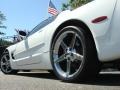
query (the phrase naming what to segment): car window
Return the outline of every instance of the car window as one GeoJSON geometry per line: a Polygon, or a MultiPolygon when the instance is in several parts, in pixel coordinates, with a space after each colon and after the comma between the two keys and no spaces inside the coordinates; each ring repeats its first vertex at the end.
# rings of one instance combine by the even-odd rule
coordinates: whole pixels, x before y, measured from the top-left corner
{"type": "Polygon", "coordinates": [[[51,16],[53,17],[49,17],[49,18],[45,20],[40,23],[34,28],[32,30],[28,35],[29,36],[33,34],[41,29],[53,21],[54,21],[57,16],[51,16]]]}

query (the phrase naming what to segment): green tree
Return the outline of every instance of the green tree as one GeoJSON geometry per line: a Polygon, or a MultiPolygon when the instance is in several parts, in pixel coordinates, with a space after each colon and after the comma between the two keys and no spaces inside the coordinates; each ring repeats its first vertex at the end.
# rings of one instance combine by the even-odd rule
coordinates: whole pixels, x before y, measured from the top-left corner
{"type": "Polygon", "coordinates": [[[62,10],[63,10],[72,9],[70,10],[76,9],[76,8],[81,6],[93,0],[69,0],[68,3],[63,3],[62,6],[62,10]]]}
{"type": "Polygon", "coordinates": [[[69,4],[67,3],[68,4],[63,3],[62,6],[62,11],[70,9],[69,8],[69,4]]]}
{"type": "Polygon", "coordinates": [[[7,41],[7,40],[0,39],[0,46],[9,46],[13,44],[11,41],[7,41]]]}
{"type": "MultiPolygon", "coordinates": [[[[6,19],[6,18],[2,12],[0,10],[0,28],[4,28],[5,30],[6,26],[3,25],[3,21],[7,20],[6,19]]],[[[3,35],[4,33],[0,31],[0,35],[3,35]]]]}

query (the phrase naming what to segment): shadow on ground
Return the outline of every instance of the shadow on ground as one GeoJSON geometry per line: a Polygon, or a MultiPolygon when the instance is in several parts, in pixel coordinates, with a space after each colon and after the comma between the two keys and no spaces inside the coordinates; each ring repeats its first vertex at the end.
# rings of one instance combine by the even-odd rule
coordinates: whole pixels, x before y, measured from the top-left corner
{"type": "Polygon", "coordinates": [[[16,75],[29,77],[37,78],[50,79],[58,80],[57,79],[57,78],[53,73],[45,72],[21,72],[16,75]]]}
{"type": "MultiPolygon", "coordinates": [[[[96,79],[87,81],[81,81],[83,82],[79,81],[73,83],[72,81],[72,84],[80,84],[91,85],[106,86],[120,86],[120,73],[101,73],[103,74],[99,74],[99,75],[96,79]]],[[[47,72],[43,73],[45,72],[41,73],[34,73],[36,72],[32,73],[31,72],[29,73],[20,73],[17,75],[23,76],[35,78],[49,79],[53,80],[57,80],[57,78],[54,74],[50,73],[45,73],[47,72]]]]}
{"type": "MultiPolygon", "coordinates": [[[[108,73],[104,74],[99,74],[99,75],[96,79],[83,82],[82,84],[95,85],[109,86],[120,86],[120,74],[109,74],[111,73],[107,74],[108,73]]],[[[78,83],[78,82],[77,81],[77,83],[78,83]]]]}

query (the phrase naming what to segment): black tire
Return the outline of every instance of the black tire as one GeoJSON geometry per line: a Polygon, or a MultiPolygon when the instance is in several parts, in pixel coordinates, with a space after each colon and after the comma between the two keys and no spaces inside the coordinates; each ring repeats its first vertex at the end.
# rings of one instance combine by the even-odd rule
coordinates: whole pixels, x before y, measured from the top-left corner
{"type": "MultiPolygon", "coordinates": [[[[59,32],[58,33],[55,37],[52,43],[51,48],[51,61],[54,72],[56,76],[60,79],[64,81],[68,81],[69,82],[79,80],[87,80],[91,78],[93,78],[99,73],[100,69],[100,64],[98,60],[97,55],[96,49],[92,36],[86,32],[86,31],[79,27],[73,26],[68,26],[64,28],[59,32]],[[80,65],[78,69],[78,72],[75,67],[75,70],[71,71],[71,67],[73,67],[69,65],[73,65],[71,64],[74,64],[72,63],[76,61],[74,61],[72,62],[68,57],[67,59],[66,65],[66,66],[70,68],[69,73],[70,75],[70,72],[72,72],[76,70],[77,72],[77,74],[75,71],[75,76],[73,73],[73,76],[69,77],[70,76],[65,76],[59,73],[61,73],[65,74],[64,72],[65,70],[60,69],[61,72],[59,72],[59,68],[57,68],[57,65],[57,64],[54,63],[58,61],[55,61],[54,60],[54,52],[55,44],[57,47],[56,43],[59,38],[63,36],[60,36],[63,34],[64,36],[64,33],[69,32],[69,31],[74,32],[77,34],[78,38],[80,37],[80,40],[79,40],[74,42],[78,42],[79,41],[81,43],[81,47],[77,48],[76,44],[74,47],[76,51],[77,54],[79,51],[77,53],[77,49],[81,48],[81,51],[83,51],[83,57],[80,63],[80,65]],[[69,61],[71,63],[69,64],[67,64],[69,61]]],[[[64,43],[68,43],[69,40],[71,44],[73,42],[67,37],[69,37],[71,36],[65,37],[69,39],[64,43]]],[[[58,64],[59,65],[58,67],[63,68],[65,67],[64,65],[60,65],[60,63],[58,64]]],[[[75,55],[71,56],[70,57],[70,58],[74,56],[75,55]]],[[[58,60],[61,56],[59,57],[58,55],[58,60]]],[[[63,38],[64,42],[65,41],[64,39],[66,38],[63,38]]],[[[66,59],[66,55],[64,58],[66,59]]],[[[67,70],[66,68],[66,72],[67,74],[67,70]]],[[[77,38],[76,36],[75,40],[77,38]]],[[[60,48],[59,46],[59,48],[58,51],[60,48]]],[[[62,46],[61,44],[60,46],[62,46]]],[[[72,54],[72,51],[71,52],[72,54]]]]}
{"type": "Polygon", "coordinates": [[[17,74],[18,70],[13,70],[11,67],[10,63],[9,59],[10,61],[9,53],[6,52],[4,53],[3,54],[0,61],[0,67],[1,71],[5,74],[17,74]],[[6,61],[5,59],[6,57],[6,61]]]}

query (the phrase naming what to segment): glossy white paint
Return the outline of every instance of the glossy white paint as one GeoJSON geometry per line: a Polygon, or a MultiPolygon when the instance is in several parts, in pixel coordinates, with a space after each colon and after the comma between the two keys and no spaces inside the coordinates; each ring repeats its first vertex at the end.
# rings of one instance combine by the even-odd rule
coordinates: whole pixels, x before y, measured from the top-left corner
{"type": "Polygon", "coordinates": [[[120,38],[119,40],[120,27],[119,23],[120,19],[120,0],[96,0],[87,4],[72,11],[70,11],[68,10],[60,13],[55,20],[40,30],[24,40],[14,45],[7,48],[11,56],[12,52],[14,54],[15,58],[15,60],[11,59],[13,58],[10,59],[11,63],[13,69],[52,69],[51,63],[50,60],[50,48],[53,36],[58,27],[63,23],[70,20],[79,20],[86,24],[89,28],[93,36],[95,43],[98,55],[99,60],[102,62],[114,60],[120,58],[120,38]],[[92,19],[93,21],[96,17],[97,18],[101,16],[107,16],[108,18],[107,20],[97,23],[92,23],[92,19]]]}

